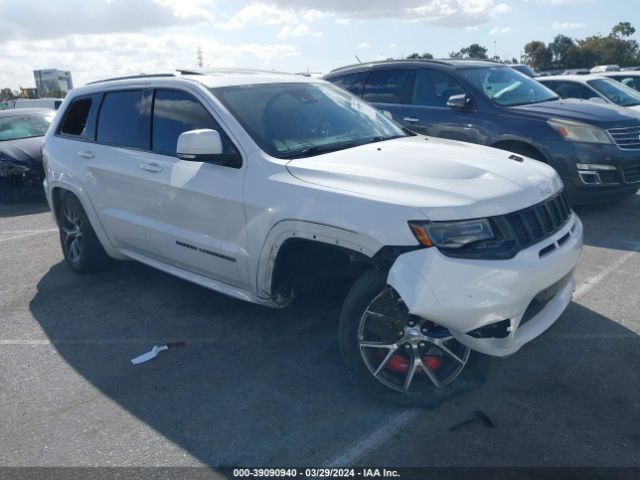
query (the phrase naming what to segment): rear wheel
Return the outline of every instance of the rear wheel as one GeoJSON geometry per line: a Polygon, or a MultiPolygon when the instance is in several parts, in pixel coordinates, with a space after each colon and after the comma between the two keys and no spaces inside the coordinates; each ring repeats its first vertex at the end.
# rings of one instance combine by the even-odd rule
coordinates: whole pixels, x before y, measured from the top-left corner
{"type": "Polygon", "coordinates": [[[364,274],[354,285],[345,300],[341,314],[339,329],[340,346],[343,358],[348,367],[355,372],[359,382],[368,392],[381,399],[417,406],[434,407],[453,396],[477,388],[485,382],[490,358],[472,351],[454,339],[447,329],[427,320],[412,316],[396,291],[386,283],[386,272],[373,269],[364,274]]]}
{"type": "Polygon", "coordinates": [[[108,266],[110,259],[104,250],[97,237],[79,200],[72,193],[65,193],[61,200],[58,211],[58,220],[61,245],[66,263],[75,271],[79,273],[88,273],[102,270],[108,266]]]}

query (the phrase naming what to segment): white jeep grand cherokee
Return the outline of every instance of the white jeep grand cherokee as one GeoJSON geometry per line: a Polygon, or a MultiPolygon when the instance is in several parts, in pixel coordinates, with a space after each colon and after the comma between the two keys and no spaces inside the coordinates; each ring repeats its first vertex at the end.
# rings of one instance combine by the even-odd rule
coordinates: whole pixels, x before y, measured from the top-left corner
{"type": "Polygon", "coordinates": [[[66,263],[81,274],[104,268],[110,259],[133,259],[224,294],[266,306],[283,307],[302,292],[330,285],[351,285],[340,315],[339,340],[344,360],[367,389],[379,397],[433,405],[486,369],[486,355],[509,356],[551,326],[568,306],[575,286],[572,274],[581,252],[582,224],[567,202],[559,176],[545,164],[492,148],[416,135],[402,128],[366,103],[324,81],[274,73],[243,71],[219,71],[202,74],[183,72],[172,74],[108,80],[76,89],[68,95],[44,141],[45,190],[58,224],[66,263]]]}

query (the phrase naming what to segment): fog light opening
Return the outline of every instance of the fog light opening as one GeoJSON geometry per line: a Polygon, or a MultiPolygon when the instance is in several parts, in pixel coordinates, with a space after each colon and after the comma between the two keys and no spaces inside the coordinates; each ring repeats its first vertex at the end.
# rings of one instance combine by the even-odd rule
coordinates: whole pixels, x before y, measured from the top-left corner
{"type": "Polygon", "coordinates": [[[578,171],[579,175],[583,183],[589,185],[598,184],[602,183],[599,175],[597,172],[589,171],[578,171]]]}

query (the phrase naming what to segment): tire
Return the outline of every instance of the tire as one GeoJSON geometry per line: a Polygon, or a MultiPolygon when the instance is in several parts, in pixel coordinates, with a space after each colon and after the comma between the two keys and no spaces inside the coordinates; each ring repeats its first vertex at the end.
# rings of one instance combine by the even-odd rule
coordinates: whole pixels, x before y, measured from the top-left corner
{"type": "Polygon", "coordinates": [[[58,208],[58,223],[60,231],[60,241],[65,260],[68,266],[74,271],[81,274],[101,271],[108,267],[111,259],[106,253],[99,241],[81,204],[76,196],[68,192],[63,195],[58,208]]]}
{"type": "MultiPolygon", "coordinates": [[[[410,315],[396,292],[386,284],[387,272],[374,267],[362,275],[351,288],[342,307],[339,323],[339,344],[344,363],[355,375],[358,382],[363,389],[378,399],[406,405],[428,408],[435,408],[451,397],[477,389],[485,383],[491,364],[491,358],[470,350],[450,337],[448,330],[422,319],[410,315]],[[405,330],[415,334],[415,328],[409,328],[412,322],[417,325],[418,331],[429,331],[429,338],[435,338],[440,335],[450,353],[454,352],[460,361],[456,362],[442,350],[439,354],[440,363],[436,363],[439,348],[426,341],[419,342],[423,347],[411,342],[417,340],[406,335],[399,339],[401,333],[395,325],[391,327],[398,336],[395,341],[402,346],[391,357],[385,367],[375,376],[369,347],[363,348],[361,343],[363,332],[362,326],[370,317],[364,313],[383,299],[382,295],[396,296],[399,307],[394,307],[394,312],[399,311],[399,320],[386,314],[378,320],[386,329],[389,317],[395,321],[408,322],[405,330]],[[404,390],[401,374],[403,362],[396,362],[394,357],[407,354],[407,365],[418,356],[425,369],[429,364],[430,376],[426,371],[416,371],[409,383],[408,389],[404,390]],[[448,374],[452,379],[445,383],[439,375],[448,374]],[[436,386],[430,375],[435,375],[440,386],[436,386]],[[365,357],[370,361],[368,366],[365,357]],[[409,349],[402,353],[403,348],[409,349]],[[459,362],[466,359],[464,364],[459,362]],[[401,381],[396,385],[395,380],[401,381]]],[[[384,353],[385,359],[380,361],[379,367],[388,360],[384,353]]]]}

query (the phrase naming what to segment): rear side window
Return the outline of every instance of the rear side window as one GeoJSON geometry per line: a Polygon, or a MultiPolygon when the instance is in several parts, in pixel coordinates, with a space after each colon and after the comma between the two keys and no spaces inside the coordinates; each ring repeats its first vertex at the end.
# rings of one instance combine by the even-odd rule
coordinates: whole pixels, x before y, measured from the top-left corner
{"type": "Polygon", "coordinates": [[[83,138],[87,138],[87,127],[89,116],[93,102],[92,97],[85,97],[73,100],[67,110],[62,125],[60,129],[60,133],[65,135],[76,136],[83,138]]]}
{"type": "Polygon", "coordinates": [[[369,72],[360,72],[346,75],[337,78],[331,81],[337,86],[343,89],[348,91],[353,94],[359,96],[361,95],[364,84],[369,72]]]}
{"type": "Polygon", "coordinates": [[[97,137],[97,142],[119,146],[137,148],[142,148],[141,121],[144,109],[142,90],[132,90],[107,93],[104,97],[98,118],[97,137]]]}
{"type": "Polygon", "coordinates": [[[216,121],[210,115],[201,103],[185,92],[174,90],[165,90],[157,89],[155,95],[152,120],[152,151],[165,155],[176,156],[177,139],[181,133],[191,130],[200,129],[213,129],[219,132],[224,144],[228,144],[225,140],[224,135],[216,121]]]}
{"type": "Polygon", "coordinates": [[[412,97],[412,104],[417,105],[435,107],[446,107],[448,101],[451,96],[458,95],[466,93],[463,87],[452,77],[446,73],[434,70],[421,69],[416,72],[415,82],[412,97]]]}
{"type": "Polygon", "coordinates": [[[411,70],[405,69],[387,69],[372,72],[367,81],[362,98],[370,102],[385,103],[403,103],[403,95],[410,76],[411,70]]]}

